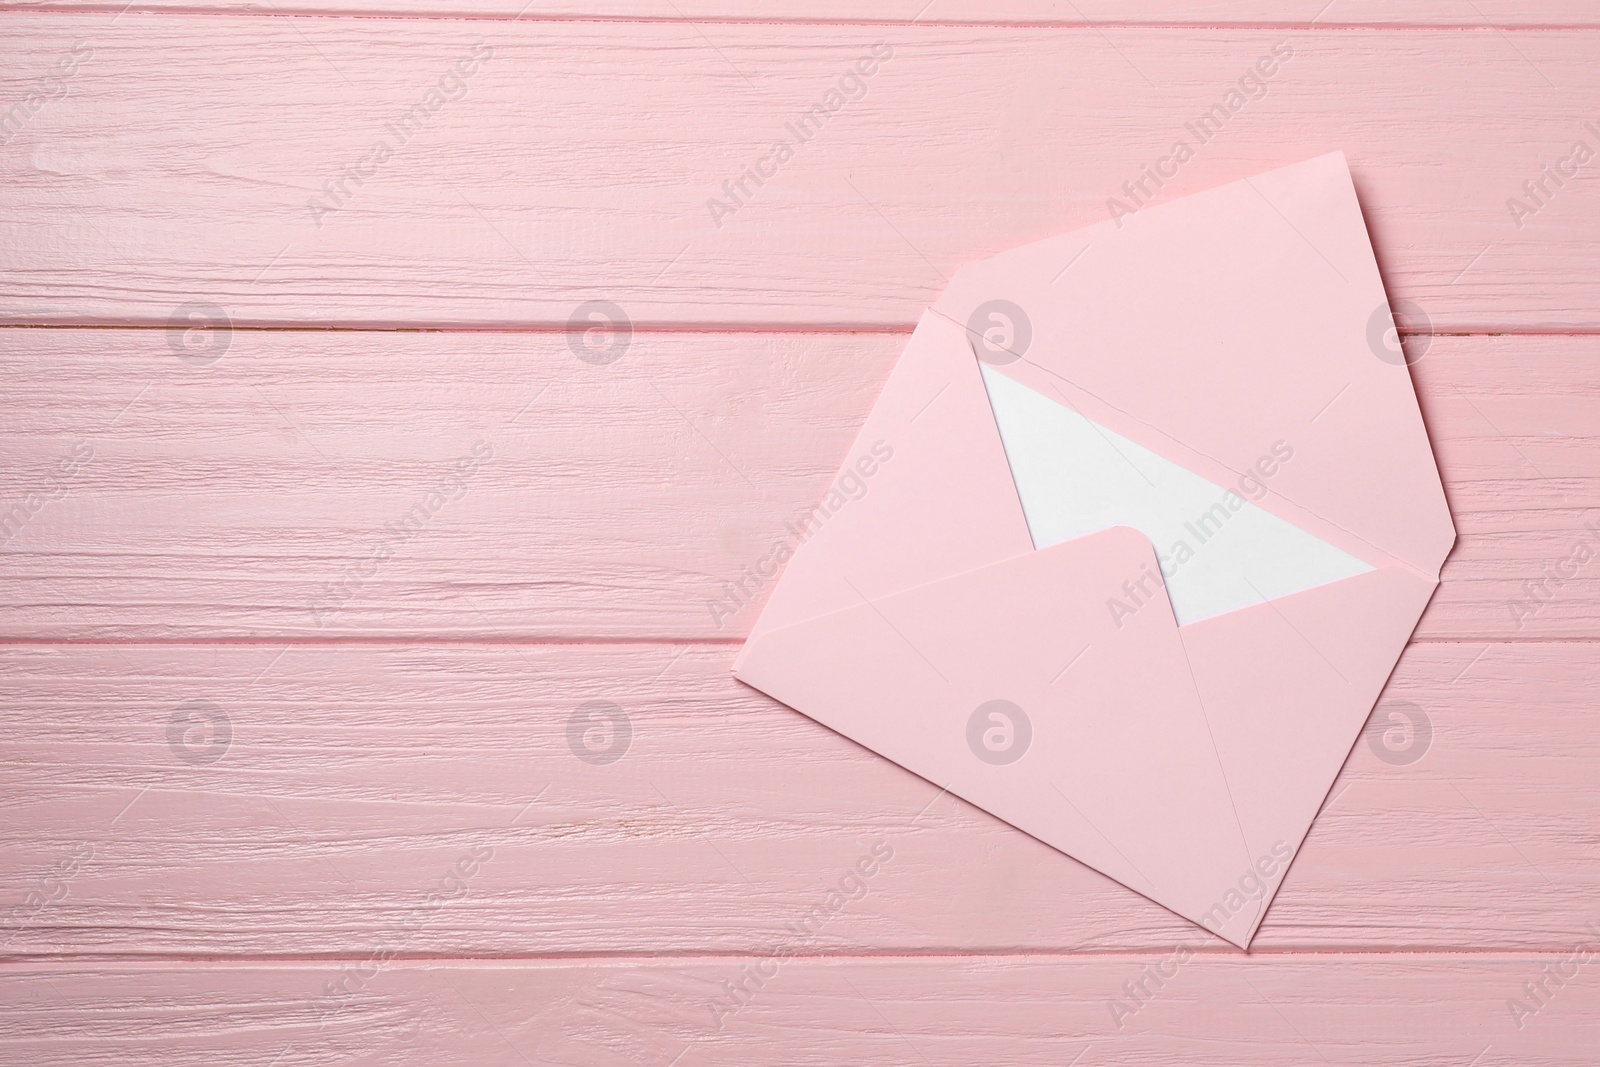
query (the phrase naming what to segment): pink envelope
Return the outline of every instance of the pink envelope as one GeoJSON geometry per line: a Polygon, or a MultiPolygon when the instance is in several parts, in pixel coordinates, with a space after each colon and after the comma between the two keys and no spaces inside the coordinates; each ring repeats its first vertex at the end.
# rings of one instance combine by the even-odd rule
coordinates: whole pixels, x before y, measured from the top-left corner
{"type": "Polygon", "coordinates": [[[1387,302],[1345,160],[1337,152],[967,265],[920,323],[733,667],[737,677],[1239,946],[1246,948],[1430,597],[1455,534],[1407,368],[1396,352],[1387,302]]]}

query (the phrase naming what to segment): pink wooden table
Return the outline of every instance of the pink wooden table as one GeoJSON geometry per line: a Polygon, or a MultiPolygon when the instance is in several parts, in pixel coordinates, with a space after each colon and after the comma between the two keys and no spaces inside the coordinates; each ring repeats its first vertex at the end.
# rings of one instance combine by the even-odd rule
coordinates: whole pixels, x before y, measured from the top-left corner
{"type": "Polygon", "coordinates": [[[0,1062],[7,1065],[1046,1064],[1600,1064],[1600,359],[1600,9],[1582,0],[876,0],[133,0],[0,0],[0,676],[0,1062]],[[918,314],[963,261],[1095,220],[1208,109],[1242,85],[1244,101],[1158,193],[1163,200],[1340,147],[1348,153],[1392,300],[1405,302],[1413,372],[1460,535],[1442,584],[1379,707],[1391,744],[1359,741],[1248,956],[729,678],[728,662],[759,608],[726,592],[824,489],[918,314]],[[1258,58],[1286,45],[1293,56],[1258,86],[1241,80],[1258,58]],[[843,102],[796,139],[789,126],[841,86],[843,102]],[[619,328],[571,329],[595,300],[619,328]]]}

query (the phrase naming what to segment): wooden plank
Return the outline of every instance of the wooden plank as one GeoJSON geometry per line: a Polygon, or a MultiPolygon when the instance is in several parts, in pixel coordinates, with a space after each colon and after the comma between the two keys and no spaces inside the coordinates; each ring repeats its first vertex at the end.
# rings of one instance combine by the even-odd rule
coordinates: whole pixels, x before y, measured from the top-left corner
{"type": "MultiPolygon", "coordinates": [[[[577,359],[563,334],[234,330],[214,362],[201,366],[173,355],[184,336],[152,330],[0,329],[0,438],[9,460],[1,472],[0,636],[63,639],[464,637],[735,640],[749,629],[766,594],[760,583],[728,591],[824,493],[904,342],[904,334],[636,333],[624,357],[601,367],[577,359]]],[[[1584,524],[1597,522],[1600,372],[1594,337],[1435,337],[1414,371],[1461,537],[1419,636],[1463,640],[1600,636],[1600,537],[1584,524]],[[1571,562],[1579,544],[1594,549],[1589,563],[1571,562]]]]}
{"type": "Polygon", "coordinates": [[[9,194],[0,209],[0,318],[15,323],[164,323],[192,301],[220,305],[235,323],[564,325],[584,300],[614,300],[635,323],[908,325],[963,261],[1105,218],[1116,197],[1277,46],[1294,52],[1162,188],[1163,200],[1336,148],[1348,151],[1392,296],[1417,302],[1441,331],[1599,329],[1600,200],[1585,181],[1567,180],[1534,216],[1514,221],[1507,203],[1584,138],[1600,79],[1595,32],[1392,29],[1167,31],[1161,28],[763,25],[653,22],[127,17],[14,14],[0,22],[0,48],[10,57],[0,99],[37,100],[0,163],[9,194]],[[722,187],[771,153],[796,117],[831,91],[878,42],[893,52],[765,184],[734,197],[722,187]],[[60,94],[50,71],[72,67],[60,94]]]}
{"type": "MultiPolygon", "coordinates": [[[[1183,939],[1227,951],[1198,928],[730,678],[731,647],[638,644],[253,646],[227,644],[7,646],[0,655],[8,712],[0,726],[0,804],[9,814],[0,835],[0,956],[316,958],[364,953],[381,942],[407,958],[758,952],[842,883],[863,855],[888,853],[852,900],[819,920],[813,952],[1064,952],[1161,949],[1183,939]],[[627,728],[594,720],[591,701],[615,704],[627,728]]],[[[1413,763],[1386,762],[1367,738],[1358,744],[1257,938],[1254,949],[1561,949],[1593,922],[1600,861],[1587,833],[1600,816],[1599,741],[1591,727],[1600,673],[1600,645],[1525,643],[1418,646],[1407,651],[1380,708],[1418,708],[1432,726],[1413,763]]]]}
{"type": "Polygon", "coordinates": [[[1458,533],[1456,545],[1442,572],[1442,583],[1418,629],[1417,638],[1471,640],[1491,635],[1508,638],[1595,636],[1600,631],[1600,483],[1594,478],[1600,434],[1595,405],[1585,398],[1600,391],[1600,341],[1593,337],[1505,338],[1439,338],[1413,338],[1411,352],[1423,354],[1411,368],[1458,533]]]}
{"type": "Polygon", "coordinates": [[[210,0],[132,0],[131,4],[105,0],[0,0],[0,10],[86,12],[210,12],[336,14],[537,20],[622,19],[673,21],[803,22],[910,24],[987,24],[1115,27],[1146,25],[1166,27],[1269,26],[1287,28],[1369,26],[1454,26],[1487,30],[1595,26],[1598,12],[1583,0],[1336,0],[1191,0],[1182,4],[1166,0],[882,0],[867,4],[828,0],[797,4],[789,0],[581,0],[465,0],[210,0]]]}
{"type": "Polygon", "coordinates": [[[529,1064],[857,1064],[1220,1065],[1430,1067],[1439,1065],[1587,1067],[1600,1040],[1600,1002],[1592,952],[1505,956],[1317,955],[1245,957],[1199,954],[1178,961],[1168,952],[1067,960],[968,956],[878,960],[663,959],[390,965],[353,976],[364,960],[298,966],[20,967],[0,970],[0,999],[9,1021],[0,1046],[8,1061],[46,1067],[115,1061],[128,1067],[348,1063],[525,1067],[529,1064]],[[1538,979],[1553,993],[1517,1029],[1507,1005],[1538,979]],[[1128,998],[1124,985],[1142,980],[1155,993],[1115,1025],[1108,1005],[1128,998]],[[728,981],[752,990],[737,1012],[713,1015],[728,981]],[[323,986],[342,980],[357,991],[324,1002],[323,986]],[[748,966],[771,975],[759,988],[741,975],[748,966]],[[1570,976],[1558,989],[1547,975],[1558,967],[1570,976]]]}

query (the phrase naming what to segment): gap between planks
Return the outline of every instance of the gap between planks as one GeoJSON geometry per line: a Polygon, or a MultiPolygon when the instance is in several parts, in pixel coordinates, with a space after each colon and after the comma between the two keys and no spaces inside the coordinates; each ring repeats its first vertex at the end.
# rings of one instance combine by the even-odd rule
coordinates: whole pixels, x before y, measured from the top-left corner
{"type": "Polygon", "coordinates": [[[32,3],[0,0],[0,13],[86,16],[111,15],[116,20],[127,14],[173,17],[318,18],[462,22],[693,24],[720,26],[785,26],[815,28],[923,28],[1116,31],[1211,32],[1450,31],[1492,33],[1580,32],[1600,28],[1600,15],[1586,21],[1569,19],[1578,9],[1540,21],[1528,19],[1526,10],[1517,11],[1522,21],[1494,20],[1473,4],[1466,19],[1381,19],[1362,14],[1340,22],[1335,4],[1331,2],[1310,18],[1130,18],[1125,15],[1093,19],[1074,4],[1074,17],[1060,18],[995,15],[992,6],[968,17],[928,15],[938,0],[931,0],[913,17],[824,15],[755,14],[708,11],[690,14],[674,3],[670,12],[602,11],[602,3],[549,11],[532,11],[534,0],[519,5],[518,0],[505,0],[505,10],[491,10],[494,0],[484,0],[479,10],[442,11],[413,8],[399,2],[362,4],[357,0],[335,3],[294,2],[267,10],[245,3],[231,4],[226,0],[210,4],[175,2],[122,3],[82,2],[32,3]]]}
{"type": "MultiPolygon", "coordinates": [[[[854,335],[901,336],[909,338],[916,324],[842,323],[838,324],[705,322],[630,323],[632,335],[721,335],[846,336],[854,335]]],[[[339,333],[368,334],[410,333],[443,334],[563,335],[576,332],[565,322],[536,322],[512,326],[485,324],[407,323],[403,325],[335,324],[312,326],[301,324],[243,323],[229,322],[228,328],[235,332],[303,334],[339,333]]],[[[1437,331],[1396,328],[1401,337],[1600,337],[1600,327],[1541,328],[1506,325],[1474,325],[1464,328],[1437,331]]],[[[0,322],[0,330],[123,330],[169,331],[172,325],[164,322],[129,322],[19,321],[0,322]]]]}
{"type": "MultiPolygon", "coordinates": [[[[9,970],[76,969],[85,963],[114,964],[120,969],[164,970],[176,966],[201,966],[220,970],[301,969],[310,966],[362,963],[370,960],[370,953],[225,955],[187,952],[103,952],[0,958],[0,978],[9,970]]],[[[1155,945],[1144,950],[1041,947],[1027,950],[963,949],[951,946],[920,950],[903,948],[876,951],[792,952],[785,958],[795,962],[834,963],[878,963],[898,960],[972,962],[985,961],[1008,962],[1079,960],[1100,962],[1139,961],[1171,954],[1171,946],[1155,945]]],[[[520,963],[643,965],[690,965],[762,958],[762,951],[716,950],[674,952],[524,952],[499,955],[412,954],[398,953],[388,956],[384,968],[492,967],[520,963]]],[[[1573,946],[1546,948],[1463,946],[1415,948],[1293,946],[1284,948],[1240,950],[1232,945],[1189,945],[1194,957],[1218,961],[1304,960],[1310,957],[1417,959],[1496,959],[1511,955],[1535,959],[1568,957],[1573,953],[1573,946]]]]}
{"type": "MultiPolygon", "coordinates": [[[[654,636],[624,637],[583,636],[553,637],[478,637],[466,638],[418,633],[393,636],[255,637],[93,638],[76,639],[41,636],[0,636],[0,649],[15,647],[99,647],[122,648],[161,647],[177,648],[196,647],[284,648],[393,647],[450,648],[634,647],[721,647],[742,645],[746,639],[743,635],[723,638],[654,636]]],[[[1454,637],[1413,637],[1406,646],[1483,645],[1489,647],[1508,645],[1589,645],[1600,643],[1600,637],[1505,637],[1492,638],[1454,637]]]]}

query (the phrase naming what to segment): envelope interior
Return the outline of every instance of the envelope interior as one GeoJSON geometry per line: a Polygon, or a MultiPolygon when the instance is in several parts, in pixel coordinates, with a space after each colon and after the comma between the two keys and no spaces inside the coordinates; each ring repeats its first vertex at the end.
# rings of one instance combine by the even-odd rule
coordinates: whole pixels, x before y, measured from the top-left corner
{"type": "MultiPolygon", "coordinates": [[[[1034,545],[1040,549],[1116,526],[1129,526],[1143,533],[1154,545],[1176,621],[1183,626],[1372,571],[1370,565],[1250,502],[1269,493],[1270,474],[1243,476],[1235,486],[1219,486],[1090,420],[1069,407],[984,364],[983,379],[1034,545]]],[[[1293,446],[1280,441],[1262,457],[1262,472],[1292,460],[1293,446]]],[[[1127,611],[1140,607],[1138,590],[1130,591],[1127,611]]]]}

